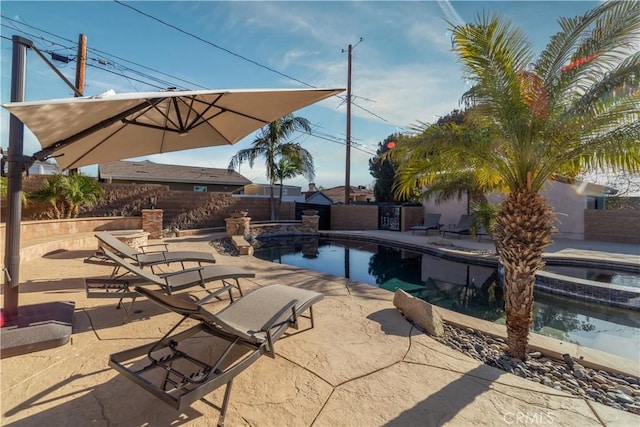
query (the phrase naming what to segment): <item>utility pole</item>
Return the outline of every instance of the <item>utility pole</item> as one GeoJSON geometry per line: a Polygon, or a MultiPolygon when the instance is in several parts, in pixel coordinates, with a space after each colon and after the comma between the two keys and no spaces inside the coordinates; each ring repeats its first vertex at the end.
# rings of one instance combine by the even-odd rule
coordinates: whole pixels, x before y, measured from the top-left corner
{"type": "Polygon", "coordinates": [[[353,48],[351,44],[348,45],[348,68],[347,89],[346,102],[347,108],[346,131],[346,161],[345,184],[345,205],[350,205],[350,162],[351,140],[351,86],[352,64],[352,52],[353,48]]]}
{"type": "MultiPolygon", "coordinates": [[[[83,34],[79,34],[77,55],[76,62],[76,68],[75,85],[77,92],[73,95],[76,97],[82,96],[84,92],[87,51],[87,37],[83,34]]],[[[78,168],[68,170],[70,174],[78,174],[78,168]]]]}
{"type": "Polygon", "coordinates": [[[86,66],[87,52],[87,38],[84,34],[80,34],[78,42],[77,59],[76,75],[75,80],[75,85],[79,93],[80,94],[76,93],[75,96],[80,96],[84,93],[85,77],[86,66]]]}

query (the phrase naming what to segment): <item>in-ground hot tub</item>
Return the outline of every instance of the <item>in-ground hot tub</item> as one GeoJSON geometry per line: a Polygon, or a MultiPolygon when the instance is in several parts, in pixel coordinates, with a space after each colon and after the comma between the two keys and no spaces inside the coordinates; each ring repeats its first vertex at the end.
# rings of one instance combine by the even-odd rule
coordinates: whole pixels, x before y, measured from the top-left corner
{"type": "MultiPolygon", "coordinates": [[[[142,246],[147,245],[148,241],[149,232],[145,232],[142,230],[116,230],[114,231],[109,231],[112,235],[125,244],[131,247],[131,248],[138,249],[142,246]]],[[[102,250],[103,247],[107,247],[108,249],[113,250],[113,248],[109,248],[109,246],[102,242],[103,241],[98,240],[98,249],[102,250]]]]}

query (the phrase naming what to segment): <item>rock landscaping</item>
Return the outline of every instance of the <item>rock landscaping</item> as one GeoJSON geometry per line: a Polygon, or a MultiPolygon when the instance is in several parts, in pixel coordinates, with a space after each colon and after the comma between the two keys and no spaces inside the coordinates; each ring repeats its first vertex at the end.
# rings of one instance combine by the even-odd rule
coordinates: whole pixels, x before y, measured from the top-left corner
{"type": "Polygon", "coordinates": [[[591,369],[583,366],[567,354],[562,361],[545,357],[539,352],[529,352],[529,358],[525,361],[512,357],[505,353],[507,346],[504,340],[481,333],[471,328],[461,328],[446,324],[443,337],[433,337],[440,342],[486,364],[522,377],[583,398],[640,415],[640,381],[636,378],[605,371],[591,369]]]}

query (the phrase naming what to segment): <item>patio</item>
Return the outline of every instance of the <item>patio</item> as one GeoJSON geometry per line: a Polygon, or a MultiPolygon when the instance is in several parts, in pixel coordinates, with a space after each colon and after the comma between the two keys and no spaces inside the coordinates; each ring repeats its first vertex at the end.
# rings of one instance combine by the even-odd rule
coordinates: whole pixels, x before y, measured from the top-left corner
{"type": "MultiPolygon", "coordinates": [[[[463,425],[605,425],[616,426],[639,425],[640,417],[576,397],[481,364],[441,344],[411,326],[392,305],[392,293],[377,288],[318,273],[261,261],[252,257],[233,257],[216,255],[218,262],[250,269],[256,273],[256,279],[242,279],[245,290],[276,283],[316,290],[325,294],[325,299],[314,306],[316,328],[289,335],[276,344],[277,358],[263,357],[235,379],[226,425],[284,426],[463,425]]],[[[132,315],[131,323],[122,325],[123,312],[115,309],[115,299],[87,300],[83,285],[83,277],[109,274],[109,267],[82,262],[94,250],[69,250],[23,262],[20,305],[52,301],[75,301],[74,332],[70,343],[62,347],[1,360],[2,424],[15,426],[66,425],[211,425],[216,422],[223,392],[219,389],[181,415],[108,367],[107,360],[110,354],[158,339],[178,320],[178,316],[166,312],[144,299],[137,302],[135,308],[143,311],[132,315]]],[[[174,249],[211,250],[208,242],[216,236],[206,235],[171,239],[174,249]]],[[[606,247],[550,247],[556,255],[569,256],[586,251],[601,257],[606,247]]],[[[424,236],[413,236],[409,233],[386,233],[407,242],[424,243],[424,236]]],[[[621,251],[610,255],[627,261],[637,259],[637,253],[621,251]]],[[[602,353],[603,363],[614,363],[602,353]]],[[[488,245],[464,239],[470,245],[488,245]]],[[[533,344],[548,343],[534,339],[533,344]]]]}

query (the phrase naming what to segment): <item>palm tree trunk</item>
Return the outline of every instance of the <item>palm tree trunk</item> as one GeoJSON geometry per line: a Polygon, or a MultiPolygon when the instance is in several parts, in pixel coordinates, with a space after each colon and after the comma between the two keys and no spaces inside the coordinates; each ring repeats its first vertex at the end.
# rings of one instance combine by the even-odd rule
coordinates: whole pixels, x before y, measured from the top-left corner
{"type": "Polygon", "coordinates": [[[277,207],[276,213],[277,211],[277,218],[279,221],[279,216],[281,209],[282,200],[283,196],[283,182],[281,179],[280,184],[280,188],[277,207]]]}
{"type": "Polygon", "coordinates": [[[521,189],[510,194],[504,202],[496,218],[494,237],[500,259],[504,266],[506,324],[507,328],[507,342],[510,354],[525,361],[530,327],[533,322],[533,292],[536,271],[545,266],[542,257],[543,249],[552,242],[551,235],[553,228],[554,213],[539,194],[525,189],[521,189]]]}
{"type": "Polygon", "coordinates": [[[274,190],[274,184],[273,180],[271,181],[270,182],[270,217],[271,221],[276,220],[275,211],[274,190]]]}

